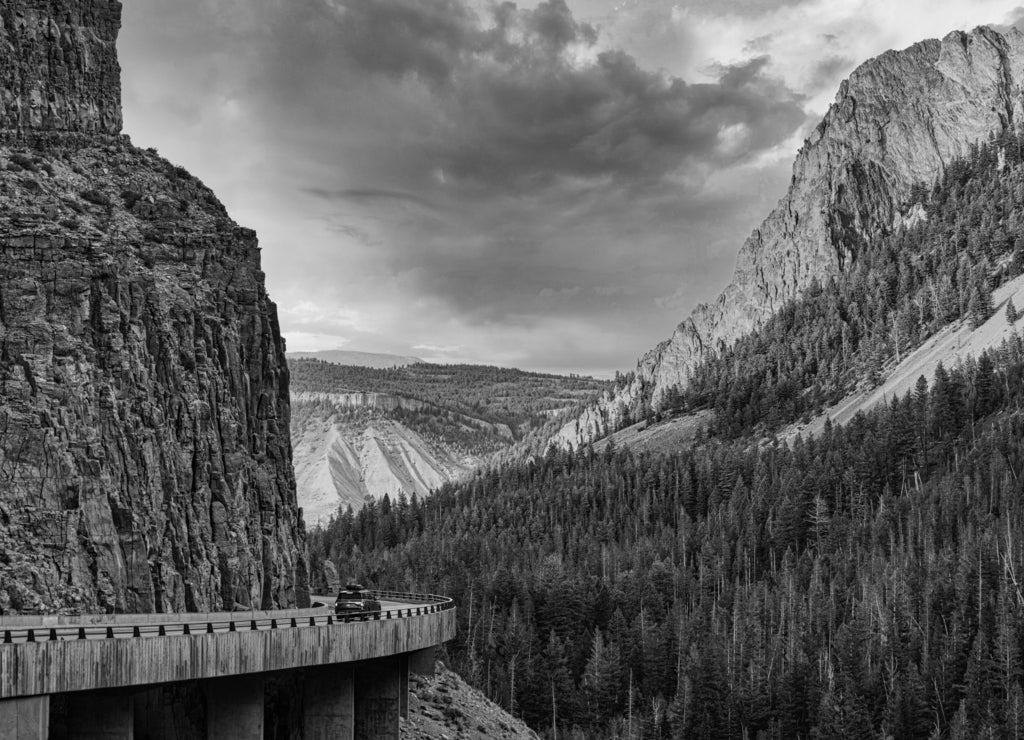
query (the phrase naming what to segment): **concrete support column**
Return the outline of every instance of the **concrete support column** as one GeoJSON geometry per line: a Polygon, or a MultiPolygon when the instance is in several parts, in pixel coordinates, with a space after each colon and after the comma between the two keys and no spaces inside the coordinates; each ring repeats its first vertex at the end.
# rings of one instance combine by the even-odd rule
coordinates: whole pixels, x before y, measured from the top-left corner
{"type": "Polygon", "coordinates": [[[355,669],[355,740],[400,740],[401,692],[401,672],[402,662],[399,656],[358,663],[355,669]]]}
{"type": "Polygon", "coordinates": [[[134,740],[134,708],[132,696],[129,692],[97,691],[68,693],[67,732],[69,740],[134,740]]]}
{"type": "Polygon", "coordinates": [[[406,654],[410,672],[422,676],[435,676],[435,664],[437,648],[433,646],[418,651],[414,651],[406,654]]]}
{"type": "Polygon", "coordinates": [[[15,740],[47,740],[49,733],[49,696],[38,696],[0,700],[0,738],[15,740]]]}
{"type": "Polygon", "coordinates": [[[306,670],[304,693],[303,718],[304,740],[353,740],[355,729],[354,673],[352,665],[341,664],[306,670]]]}
{"type": "Polygon", "coordinates": [[[409,713],[409,682],[410,674],[408,654],[403,654],[399,656],[400,664],[399,671],[400,685],[399,689],[400,705],[400,716],[405,719],[408,719],[409,713]]]}
{"type": "Polygon", "coordinates": [[[263,738],[264,724],[264,688],[262,675],[239,675],[231,677],[210,680],[205,682],[207,710],[207,739],[212,740],[257,740],[263,738]]]}
{"type": "Polygon", "coordinates": [[[205,700],[201,684],[197,682],[142,687],[133,695],[134,713],[134,731],[136,740],[183,740],[187,738],[203,738],[206,730],[205,700]]]}

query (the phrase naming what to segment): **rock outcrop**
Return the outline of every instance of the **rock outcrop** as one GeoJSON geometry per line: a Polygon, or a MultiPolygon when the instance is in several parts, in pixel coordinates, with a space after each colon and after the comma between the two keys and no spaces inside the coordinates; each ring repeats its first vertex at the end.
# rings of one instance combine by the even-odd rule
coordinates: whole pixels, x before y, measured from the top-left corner
{"type": "Polygon", "coordinates": [[[121,4],[112,0],[13,0],[0,3],[0,42],[4,55],[4,63],[0,69],[0,129],[96,132],[116,135],[121,129],[120,69],[116,52],[116,40],[121,21],[121,4]]]}
{"type": "Polygon", "coordinates": [[[1003,128],[1024,122],[1024,34],[1016,30],[1004,33],[983,26],[970,33],[953,32],[941,40],[924,41],[900,52],[888,52],[860,66],[840,88],[836,100],[796,157],[789,192],[741,248],[733,280],[716,302],[701,305],[675,329],[674,335],[639,360],[635,383],[562,430],[558,440],[564,445],[578,446],[614,428],[620,409],[633,407],[641,397],[655,405],[671,386],[684,386],[698,362],[750,332],[817,280],[823,283],[854,263],[860,245],[894,226],[914,184],[933,181],[950,161],[1003,128]]]}
{"type": "Polygon", "coordinates": [[[437,661],[435,676],[410,675],[409,688],[409,713],[401,721],[401,737],[414,740],[539,740],[539,736],[523,722],[486,698],[482,693],[468,685],[459,675],[437,661]]]}
{"type": "Polygon", "coordinates": [[[121,7],[112,0],[0,0],[0,33],[6,54],[0,80],[4,116],[0,120],[0,612],[181,611],[304,605],[308,600],[304,528],[296,501],[289,432],[289,376],[274,306],[266,294],[255,233],[235,225],[212,193],[191,175],[121,137],[120,86],[115,46],[121,7]]]}

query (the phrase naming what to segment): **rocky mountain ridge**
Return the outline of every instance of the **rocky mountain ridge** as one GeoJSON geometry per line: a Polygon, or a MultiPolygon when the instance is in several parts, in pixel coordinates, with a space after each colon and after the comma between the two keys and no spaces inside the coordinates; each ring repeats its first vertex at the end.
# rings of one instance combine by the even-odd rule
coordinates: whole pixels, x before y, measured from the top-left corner
{"type": "Polygon", "coordinates": [[[1004,33],[986,26],[969,33],[957,31],[940,40],[926,40],[900,52],[890,51],[860,66],[840,87],[834,104],[798,153],[788,194],[741,248],[733,280],[715,302],[698,306],[670,337],[639,359],[632,383],[589,408],[560,431],[555,440],[563,446],[578,447],[617,429],[630,409],[655,406],[671,387],[685,385],[697,363],[755,328],[816,281],[823,283],[854,263],[860,244],[902,223],[913,185],[933,182],[945,165],[994,133],[1024,121],[1024,34],[1014,28],[1004,33]]]}
{"type": "Polygon", "coordinates": [[[0,0],[0,34],[8,51],[0,75],[0,543],[0,613],[199,611],[255,606],[263,608],[308,604],[304,528],[296,501],[289,434],[289,377],[275,307],[266,294],[256,234],[235,224],[212,193],[188,173],[121,137],[120,86],[116,47],[122,6],[113,0],[0,0]]]}

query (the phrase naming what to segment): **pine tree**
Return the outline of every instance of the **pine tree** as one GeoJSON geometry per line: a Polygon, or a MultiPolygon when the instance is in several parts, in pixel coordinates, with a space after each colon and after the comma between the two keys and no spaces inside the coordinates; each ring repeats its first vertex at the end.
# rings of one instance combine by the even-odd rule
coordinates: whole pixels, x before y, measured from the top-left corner
{"type": "Polygon", "coordinates": [[[594,719],[612,716],[618,708],[618,683],[620,659],[618,648],[613,644],[607,643],[600,629],[595,629],[590,658],[587,663],[583,676],[582,685],[588,701],[590,713],[594,719]]]}
{"type": "Polygon", "coordinates": [[[1019,315],[1011,296],[1007,303],[1006,312],[1006,320],[1011,325],[1015,324],[1019,318],[1019,315]]]}
{"type": "Polygon", "coordinates": [[[983,270],[977,269],[972,279],[972,286],[967,310],[970,327],[976,328],[985,322],[991,315],[993,310],[991,289],[985,276],[983,270]]]}

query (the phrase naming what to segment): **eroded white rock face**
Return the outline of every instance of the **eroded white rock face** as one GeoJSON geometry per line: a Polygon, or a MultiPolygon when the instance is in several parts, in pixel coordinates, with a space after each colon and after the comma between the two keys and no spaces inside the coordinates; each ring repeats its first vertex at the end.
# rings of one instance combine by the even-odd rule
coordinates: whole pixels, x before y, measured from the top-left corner
{"type": "MultiPolygon", "coordinates": [[[[401,493],[423,497],[444,484],[467,476],[485,463],[485,458],[453,447],[438,438],[429,439],[389,415],[396,410],[417,411],[430,406],[422,401],[384,394],[368,393],[334,394],[297,393],[291,398],[299,412],[293,421],[292,437],[299,504],[303,507],[305,522],[320,525],[349,505],[357,512],[368,498],[379,500],[388,494],[393,500],[401,493]],[[325,410],[303,411],[311,404],[321,404],[325,410]]],[[[488,424],[485,430],[499,439],[511,438],[511,432],[506,425],[488,424]]],[[[473,419],[476,431],[486,423],[473,419]]]]}
{"type": "Polygon", "coordinates": [[[1024,35],[1015,29],[1003,34],[985,26],[968,33],[953,32],[941,40],[927,40],[900,52],[890,51],[862,65],[841,85],[834,104],[797,155],[790,188],[775,209],[741,247],[733,280],[715,302],[701,305],[677,327],[672,337],[643,356],[637,364],[637,383],[588,412],[582,420],[563,429],[559,442],[577,447],[606,432],[593,419],[610,416],[619,405],[629,406],[637,400],[642,384],[651,388],[654,404],[672,386],[685,385],[696,365],[709,353],[726,347],[761,324],[816,280],[823,281],[849,267],[861,243],[893,228],[914,183],[934,181],[945,165],[994,132],[1024,122],[1024,35]]]}

